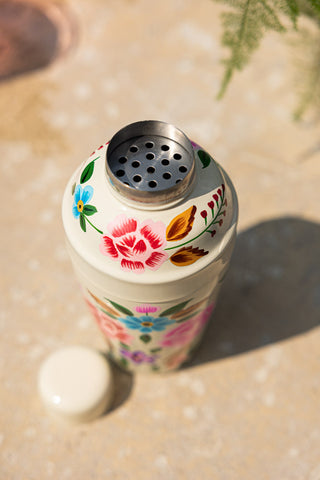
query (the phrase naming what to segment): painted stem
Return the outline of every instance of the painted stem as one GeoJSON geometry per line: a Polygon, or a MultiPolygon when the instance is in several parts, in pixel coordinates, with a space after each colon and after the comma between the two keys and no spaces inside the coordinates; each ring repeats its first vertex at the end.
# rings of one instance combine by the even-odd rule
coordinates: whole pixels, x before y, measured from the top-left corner
{"type": "Polygon", "coordinates": [[[92,223],[85,214],[84,216],[85,220],[99,233],[103,235],[103,231],[100,230],[92,224],[92,223]]]}
{"type": "Polygon", "coordinates": [[[221,204],[216,215],[210,223],[201,233],[189,240],[183,243],[172,247],[168,247],[163,250],[170,250],[174,249],[187,245],[187,244],[192,242],[197,239],[201,236],[206,232],[210,230],[208,229],[213,225],[217,223],[219,223],[219,221],[216,221],[216,220],[219,215],[221,210],[224,205],[224,200],[225,194],[223,191],[223,195],[221,198],[221,204]]]}

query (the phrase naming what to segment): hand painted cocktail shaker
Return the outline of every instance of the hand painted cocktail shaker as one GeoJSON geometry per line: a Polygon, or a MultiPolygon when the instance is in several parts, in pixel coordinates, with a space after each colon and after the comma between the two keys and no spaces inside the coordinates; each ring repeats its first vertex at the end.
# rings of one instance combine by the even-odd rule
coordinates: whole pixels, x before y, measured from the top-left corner
{"type": "Polygon", "coordinates": [[[236,192],[227,174],[207,152],[186,137],[182,131],[172,125],[158,121],[143,121],[128,125],[115,134],[111,141],[101,146],[82,164],[69,181],[63,199],[63,220],[70,256],[84,293],[85,299],[100,329],[105,336],[110,357],[121,366],[132,371],[147,371],[164,372],[177,368],[188,359],[201,337],[214,309],[220,285],[228,266],[235,242],[238,208],[236,192]]]}

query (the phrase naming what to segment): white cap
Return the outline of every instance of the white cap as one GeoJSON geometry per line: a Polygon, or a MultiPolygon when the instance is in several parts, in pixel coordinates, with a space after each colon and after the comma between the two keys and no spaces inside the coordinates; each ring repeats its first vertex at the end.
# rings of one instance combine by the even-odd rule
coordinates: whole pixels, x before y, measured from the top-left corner
{"type": "Polygon", "coordinates": [[[113,381],[111,369],[109,363],[103,355],[89,348],[78,346],[71,346],[57,351],[52,354],[45,360],[40,369],[38,379],[38,387],[40,395],[45,405],[49,408],[50,412],[64,419],[75,422],[84,422],[92,420],[103,414],[110,406],[113,394],[113,381]]]}

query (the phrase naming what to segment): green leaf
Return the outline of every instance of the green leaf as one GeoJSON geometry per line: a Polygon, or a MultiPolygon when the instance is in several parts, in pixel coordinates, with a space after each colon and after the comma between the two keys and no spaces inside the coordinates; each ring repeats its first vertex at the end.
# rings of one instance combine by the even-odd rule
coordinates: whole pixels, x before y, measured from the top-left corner
{"type": "Polygon", "coordinates": [[[81,228],[85,233],[86,231],[86,224],[85,217],[81,212],[80,217],[80,224],[81,228]]]}
{"type": "Polygon", "coordinates": [[[152,337],[151,336],[147,334],[144,334],[139,337],[141,341],[145,343],[149,343],[152,339],[152,337]]]}
{"type": "Polygon", "coordinates": [[[158,316],[163,317],[169,316],[183,309],[190,301],[191,300],[188,300],[172,307],[171,307],[163,312],[158,316]]]}
{"type": "Polygon", "coordinates": [[[320,29],[312,31],[310,30],[304,29],[299,32],[300,34],[295,44],[296,50],[296,78],[297,92],[299,96],[299,101],[294,113],[294,117],[297,121],[301,119],[308,109],[317,114],[320,108],[320,29]]]}
{"type": "Polygon", "coordinates": [[[154,372],[155,370],[155,372],[160,370],[160,367],[156,365],[152,365],[152,367],[151,367],[154,372]]]}
{"type": "Polygon", "coordinates": [[[89,216],[92,215],[97,212],[97,210],[95,206],[91,205],[84,205],[83,210],[83,212],[84,214],[89,216]]]}
{"type": "Polygon", "coordinates": [[[297,29],[297,21],[299,14],[299,7],[297,1],[298,0],[286,0],[282,2],[280,2],[279,6],[280,8],[291,20],[295,29],[297,29]]]}
{"type": "Polygon", "coordinates": [[[88,181],[91,177],[93,173],[94,169],[94,161],[91,161],[84,169],[81,175],[80,179],[80,183],[82,184],[88,181]]]}
{"type": "MultiPolygon", "coordinates": [[[[229,1],[233,10],[222,13],[222,21],[224,29],[222,40],[222,44],[230,49],[230,56],[222,62],[225,64],[225,72],[217,98],[222,98],[232,77],[235,70],[242,70],[244,66],[248,63],[253,52],[258,48],[266,30],[273,30],[280,33],[287,31],[281,23],[278,16],[277,7],[281,11],[281,6],[284,2],[274,2],[270,0],[243,0],[229,1]]],[[[290,17],[294,19],[294,0],[286,0],[291,2],[291,8],[287,10],[290,17]]],[[[225,3],[225,0],[215,0],[221,2],[225,3]]]]}
{"type": "Polygon", "coordinates": [[[76,185],[76,181],[72,186],[72,189],[71,192],[73,196],[75,191],[76,185]]]}
{"type": "Polygon", "coordinates": [[[121,342],[120,341],[120,346],[124,349],[130,351],[130,347],[127,345],[121,342]]]}
{"type": "Polygon", "coordinates": [[[132,316],[134,315],[132,311],[131,311],[127,308],[117,303],[112,301],[109,299],[105,297],[104,297],[107,301],[111,303],[114,307],[122,313],[126,315],[132,316]]]}
{"type": "Polygon", "coordinates": [[[154,348],[150,350],[150,353],[154,354],[160,352],[162,349],[162,347],[157,347],[159,348],[154,348]]]}
{"type": "Polygon", "coordinates": [[[212,159],[210,155],[206,152],[203,150],[199,150],[197,153],[199,158],[202,163],[203,167],[204,168],[208,167],[212,159]]]}
{"type": "Polygon", "coordinates": [[[311,7],[313,11],[320,19],[320,4],[319,0],[306,0],[306,1],[311,7]]]}

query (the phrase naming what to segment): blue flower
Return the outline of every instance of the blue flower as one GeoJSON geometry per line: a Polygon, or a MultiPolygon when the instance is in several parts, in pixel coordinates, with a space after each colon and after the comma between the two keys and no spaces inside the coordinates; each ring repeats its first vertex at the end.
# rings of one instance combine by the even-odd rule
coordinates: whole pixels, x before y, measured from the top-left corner
{"type": "Polygon", "coordinates": [[[74,201],[72,209],[73,214],[75,218],[79,218],[80,215],[83,211],[84,207],[91,199],[93,195],[93,189],[91,186],[87,186],[83,188],[82,189],[81,185],[77,185],[74,195],[74,201]]]}
{"type": "Polygon", "coordinates": [[[164,318],[159,317],[157,318],[145,315],[140,317],[128,316],[125,318],[119,318],[119,320],[125,324],[129,328],[134,330],[138,330],[143,333],[149,333],[153,331],[161,331],[165,330],[166,326],[173,324],[175,321],[164,317],[164,318]]]}

